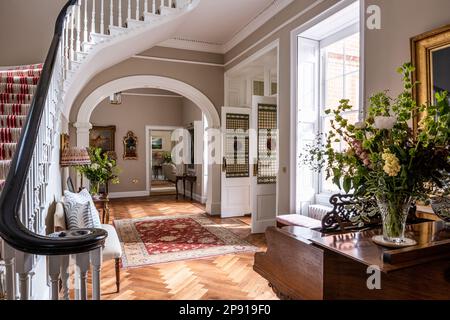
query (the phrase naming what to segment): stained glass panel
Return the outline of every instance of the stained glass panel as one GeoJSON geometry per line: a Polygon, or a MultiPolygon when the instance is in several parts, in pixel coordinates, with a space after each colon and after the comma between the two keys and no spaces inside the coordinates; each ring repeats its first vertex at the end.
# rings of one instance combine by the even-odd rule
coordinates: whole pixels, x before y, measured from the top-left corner
{"type": "Polygon", "coordinates": [[[277,171],[277,145],[278,139],[277,116],[277,106],[275,105],[260,104],[258,107],[258,161],[257,184],[269,184],[276,183],[277,171]]]}

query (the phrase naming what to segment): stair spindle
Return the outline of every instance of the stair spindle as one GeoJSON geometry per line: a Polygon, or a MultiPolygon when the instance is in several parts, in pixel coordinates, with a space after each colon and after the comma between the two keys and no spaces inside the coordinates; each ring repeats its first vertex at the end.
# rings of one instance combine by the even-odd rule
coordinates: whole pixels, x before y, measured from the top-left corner
{"type": "Polygon", "coordinates": [[[156,12],[156,0],[152,0],[152,13],[155,14],[156,12]]]}
{"type": "Polygon", "coordinates": [[[65,78],[63,79],[67,79],[67,72],[69,68],[69,59],[68,61],[69,55],[69,22],[67,18],[66,17],[64,24],[64,39],[65,37],[64,46],[64,74],[65,78]]]}
{"type": "Polygon", "coordinates": [[[69,37],[69,53],[70,51],[69,59],[71,62],[74,61],[74,37],[75,21],[73,11],[72,14],[70,16],[70,27],[71,31],[69,37]]]}
{"type": "Polygon", "coordinates": [[[92,299],[95,300],[100,300],[101,296],[100,283],[101,270],[102,260],[102,248],[99,248],[95,250],[90,252],[90,259],[92,266],[92,299]]]}
{"type": "Polygon", "coordinates": [[[101,1],[101,5],[100,22],[100,34],[104,34],[104,0],[99,0],[101,1]]]}
{"type": "Polygon", "coordinates": [[[11,247],[4,241],[2,241],[2,255],[5,265],[5,278],[6,300],[16,300],[16,284],[15,261],[15,250],[11,247]]]}
{"type": "Polygon", "coordinates": [[[76,26],[77,30],[76,43],[76,52],[80,52],[81,50],[81,4],[79,0],[76,5],[76,26]]]}
{"type": "Polygon", "coordinates": [[[140,0],[136,0],[136,20],[140,20],[139,15],[140,17],[140,0]]]}
{"type": "Polygon", "coordinates": [[[118,0],[118,25],[119,27],[123,27],[122,14],[122,0],[118,0]]]}
{"type": "Polygon", "coordinates": [[[114,10],[113,10],[114,5],[114,1],[112,0],[110,0],[110,20],[109,24],[110,26],[114,26],[114,13],[113,15],[114,10]]]}
{"type": "Polygon", "coordinates": [[[131,19],[131,0],[128,0],[128,4],[127,17],[128,20],[131,19]]]}
{"type": "Polygon", "coordinates": [[[95,33],[96,31],[95,16],[96,18],[96,4],[95,0],[92,0],[92,10],[91,27],[91,33],[95,33]]]}
{"type": "Polygon", "coordinates": [[[145,13],[148,12],[148,0],[144,0],[144,11],[145,13]]]}
{"type": "Polygon", "coordinates": [[[60,264],[60,256],[49,256],[47,260],[48,266],[48,270],[51,286],[50,292],[50,296],[51,300],[59,300],[59,279],[61,267],[60,264]]]}
{"type": "Polygon", "coordinates": [[[88,42],[88,13],[87,8],[88,0],[84,0],[84,26],[83,41],[84,43],[88,42]]]}
{"type": "Polygon", "coordinates": [[[169,4],[168,7],[171,8],[172,8],[173,0],[169,0],[169,4]]]}
{"type": "Polygon", "coordinates": [[[90,257],[89,252],[86,252],[82,253],[76,254],[75,258],[76,264],[77,272],[78,279],[76,279],[76,282],[78,286],[78,295],[77,295],[80,300],[87,300],[87,273],[89,270],[89,263],[90,257]]]}

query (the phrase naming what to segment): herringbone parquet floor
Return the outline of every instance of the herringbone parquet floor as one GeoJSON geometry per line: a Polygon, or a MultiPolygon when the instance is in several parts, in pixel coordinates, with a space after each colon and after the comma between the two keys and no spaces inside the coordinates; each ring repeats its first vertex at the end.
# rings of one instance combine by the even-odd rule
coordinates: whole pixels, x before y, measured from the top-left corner
{"type": "MultiPolygon", "coordinates": [[[[121,269],[121,288],[120,293],[116,293],[114,263],[110,261],[104,263],[102,271],[102,299],[117,299],[121,300],[138,299],[235,299],[239,300],[264,299],[276,299],[275,295],[269,287],[267,281],[253,271],[253,253],[241,253],[196,260],[183,261],[130,269],[121,269]]],[[[173,196],[159,196],[146,198],[111,200],[111,220],[134,218],[149,216],[175,215],[204,213],[204,208],[199,204],[182,201],[176,201],[173,196]]],[[[265,250],[265,242],[264,235],[250,235],[250,226],[231,230],[249,242],[265,250]]],[[[212,218],[217,223],[226,223],[226,219],[212,218]]],[[[249,218],[244,218],[243,222],[250,223],[249,218]]]]}

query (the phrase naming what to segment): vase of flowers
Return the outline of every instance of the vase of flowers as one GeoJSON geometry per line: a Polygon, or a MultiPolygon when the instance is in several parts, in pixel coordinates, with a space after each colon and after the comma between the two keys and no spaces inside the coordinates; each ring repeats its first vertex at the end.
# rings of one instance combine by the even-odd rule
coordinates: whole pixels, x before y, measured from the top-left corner
{"type": "MultiPolygon", "coordinates": [[[[344,112],[353,109],[348,100],[341,100],[336,109],[325,112],[334,115],[331,125],[332,130],[326,134],[326,142],[322,144],[323,138],[321,134],[316,146],[309,146],[304,159],[316,170],[325,170],[327,178],[332,178],[332,182],[347,193],[352,192],[357,198],[369,201],[375,199],[382,219],[383,233],[383,241],[393,243],[405,243],[405,226],[410,208],[417,201],[429,201],[431,195],[439,189],[447,188],[450,174],[450,109],[447,92],[436,93],[436,103],[422,106],[417,105],[413,97],[412,90],[418,84],[412,83],[411,75],[414,70],[413,66],[407,62],[398,71],[403,77],[404,90],[397,98],[391,98],[387,91],[375,94],[371,98],[365,121],[353,124],[343,116],[344,112]],[[411,128],[412,122],[419,113],[423,116],[415,133],[411,128]],[[339,151],[335,146],[341,143],[347,147],[339,151]]],[[[367,219],[366,215],[354,221],[363,224],[367,219]]]]}
{"type": "Polygon", "coordinates": [[[90,183],[90,192],[94,198],[99,195],[100,185],[110,183],[115,184],[119,184],[119,176],[120,170],[117,166],[115,160],[110,157],[107,153],[103,153],[101,148],[93,148],[89,149],[89,153],[91,161],[91,164],[77,167],[77,169],[80,173],[85,175],[89,179],[90,183]]]}

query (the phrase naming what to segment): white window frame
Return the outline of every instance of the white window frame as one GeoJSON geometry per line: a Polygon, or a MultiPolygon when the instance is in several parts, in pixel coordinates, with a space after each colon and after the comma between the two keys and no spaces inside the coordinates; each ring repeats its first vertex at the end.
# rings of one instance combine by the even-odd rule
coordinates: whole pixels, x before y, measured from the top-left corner
{"type": "MultiPolygon", "coordinates": [[[[320,69],[319,84],[319,113],[317,121],[318,133],[328,134],[324,130],[325,118],[333,117],[330,115],[326,115],[325,110],[331,106],[326,106],[326,82],[327,76],[325,66],[327,62],[326,61],[325,49],[329,46],[356,34],[359,33],[359,26],[355,24],[345,29],[337,32],[324,40],[320,41],[319,46],[320,63],[319,68],[320,69]]],[[[320,204],[328,204],[328,199],[335,193],[339,193],[339,190],[324,190],[323,184],[324,180],[324,172],[319,172],[317,177],[318,183],[316,197],[316,202],[320,204]],[[325,198],[327,203],[323,203],[325,198]]],[[[344,112],[343,115],[358,114],[359,122],[361,119],[361,99],[358,100],[358,109],[344,112]]],[[[343,92],[346,93],[346,83],[345,78],[353,73],[345,73],[345,60],[344,58],[344,70],[343,75],[344,79],[343,84],[343,92]]],[[[360,70],[354,72],[358,72],[360,85],[361,85],[360,70]]],[[[346,53],[344,47],[344,57],[346,53]]]]}
{"type": "MultiPolygon", "coordinates": [[[[339,37],[346,38],[349,34],[354,33],[355,27],[360,34],[360,52],[359,117],[361,120],[365,115],[364,104],[365,95],[364,80],[364,65],[365,13],[365,0],[343,0],[306,23],[291,31],[291,131],[291,170],[294,174],[291,177],[291,189],[290,207],[292,212],[303,213],[299,199],[298,185],[299,165],[299,157],[301,150],[299,150],[298,131],[299,118],[298,109],[299,93],[298,89],[299,83],[299,56],[298,39],[304,34],[305,38],[315,39],[313,38],[306,35],[307,32],[315,28],[323,21],[333,19],[338,25],[343,20],[341,16],[338,20],[334,17],[350,7],[358,2],[359,10],[357,19],[353,19],[353,23],[348,23],[350,20],[343,22],[341,28],[334,24],[332,26],[341,31],[326,36],[321,39],[316,39],[321,43],[321,47],[325,46],[330,42],[336,41],[339,37]]],[[[315,196],[314,203],[326,205],[330,205],[329,200],[331,193],[319,193],[321,177],[318,174],[314,180],[314,186],[317,191],[315,196]]],[[[319,113],[321,108],[321,102],[319,108],[319,113]]]]}

